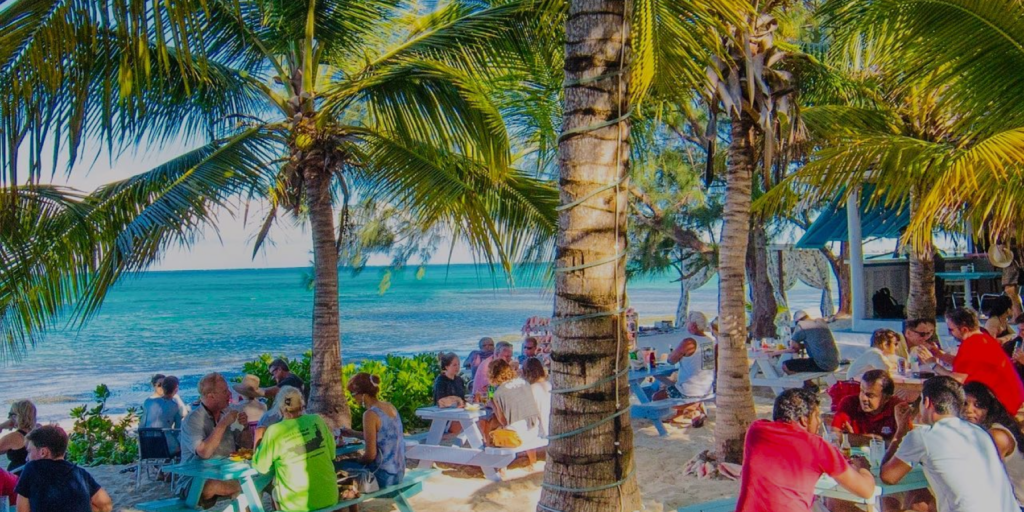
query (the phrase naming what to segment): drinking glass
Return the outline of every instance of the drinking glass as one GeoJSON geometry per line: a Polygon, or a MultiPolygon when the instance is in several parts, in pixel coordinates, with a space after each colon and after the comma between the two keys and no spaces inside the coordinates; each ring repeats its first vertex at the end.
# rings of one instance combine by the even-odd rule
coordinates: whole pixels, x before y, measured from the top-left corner
{"type": "Polygon", "coordinates": [[[880,439],[871,439],[869,442],[869,460],[873,468],[877,468],[880,466],[885,454],[885,447],[884,440],[880,439]]]}

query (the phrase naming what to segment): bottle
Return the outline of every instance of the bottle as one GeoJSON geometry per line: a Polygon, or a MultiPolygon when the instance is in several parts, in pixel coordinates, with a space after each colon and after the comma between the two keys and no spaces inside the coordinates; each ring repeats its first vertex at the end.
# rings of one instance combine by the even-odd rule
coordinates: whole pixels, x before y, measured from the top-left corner
{"type": "Polygon", "coordinates": [[[844,432],[842,435],[842,440],[841,444],[840,449],[844,457],[850,458],[852,454],[852,450],[851,446],[849,442],[848,434],[844,432]]]}

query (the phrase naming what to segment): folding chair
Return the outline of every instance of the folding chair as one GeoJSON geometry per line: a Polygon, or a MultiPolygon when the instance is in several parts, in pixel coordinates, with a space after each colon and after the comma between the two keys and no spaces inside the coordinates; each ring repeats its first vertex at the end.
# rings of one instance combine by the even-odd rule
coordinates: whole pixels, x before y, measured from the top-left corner
{"type": "Polygon", "coordinates": [[[176,435],[177,430],[170,431],[160,428],[138,428],[139,458],[136,469],[136,488],[141,484],[141,475],[144,470],[148,473],[151,468],[159,468],[174,461],[179,454],[172,452],[168,439],[168,435],[176,435]]]}

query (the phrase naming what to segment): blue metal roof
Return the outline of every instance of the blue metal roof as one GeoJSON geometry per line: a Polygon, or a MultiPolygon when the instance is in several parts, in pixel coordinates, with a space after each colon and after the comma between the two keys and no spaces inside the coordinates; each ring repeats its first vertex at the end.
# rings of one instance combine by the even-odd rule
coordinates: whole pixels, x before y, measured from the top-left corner
{"type": "MultiPolygon", "coordinates": [[[[869,201],[874,191],[874,186],[864,185],[860,197],[860,212],[862,231],[862,238],[897,238],[901,236],[901,232],[910,222],[909,208],[901,204],[894,207],[886,207],[884,194],[876,203],[874,207],[868,208],[869,201]]],[[[848,230],[846,208],[839,206],[844,198],[844,194],[840,194],[823,210],[796,244],[796,248],[811,249],[820,248],[833,241],[848,241],[848,230]]]]}

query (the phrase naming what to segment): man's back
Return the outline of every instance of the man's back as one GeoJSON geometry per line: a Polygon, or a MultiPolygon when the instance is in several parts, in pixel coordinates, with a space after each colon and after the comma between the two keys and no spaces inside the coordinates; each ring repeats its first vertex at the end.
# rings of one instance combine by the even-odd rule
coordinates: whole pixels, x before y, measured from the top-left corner
{"type": "Polygon", "coordinates": [[[177,402],[172,399],[168,399],[163,397],[146,399],[143,404],[143,410],[142,427],[147,428],[180,428],[182,419],[181,410],[177,402]]]}
{"type": "Polygon", "coordinates": [[[91,500],[93,496],[101,487],[87,471],[70,462],[62,460],[41,459],[29,462],[25,467],[16,487],[16,493],[29,499],[32,512],[92,512],[91,500]]]}
{"type": "Polygon", "coordinates": [[[696,343],[696,350],[691,356],[681,358],[678,363],[679,372],[677,378],[676,387],[684,397],[705,397],[711,393],[715,374],[714,340],[706,335],[688,334],[686,339],[693,339],[696,343]]]}
{"type": "Polygon", "coordinates": [[[809,357],[822,369],[826,371],[833,371],[839,367],[839,354],[834,337],[827,324],[822,320],[807,320],[799,322],[798,328],[792,336],[792,340],[803,342],[809,357]]]}
{"type": "Polygon", "coordinates": [[[1011,361],[1005,354],[1000,343],[985,332],[980,332],[967,337],[963,342],[953,362],[953,372],[967,374],[966,382],[976,381],[984,384],[995,393],[997,398],[1011,416],[1015,416],[1024,401],[1024,386],[1011,361]]]}
{"type": "Polygon", "coordinates": [[[908,464],[921,464],[936,500],[939,512],[1020,512],[1003,464],[989,434],[979,427],[955,417],[942,418],[932,425],[919,426],[905,436],[894,457],[908,464]]]}
{"type": "Polygon", "coordinates": [[[809,433],[797,424],[760,420],[753,423],[747,432],[737,512],[806,512],[810,510],[814,486],[822,474],[836,476],[847,470],[849,466],[839,451],[818,436],[809,433]]]}

